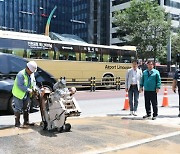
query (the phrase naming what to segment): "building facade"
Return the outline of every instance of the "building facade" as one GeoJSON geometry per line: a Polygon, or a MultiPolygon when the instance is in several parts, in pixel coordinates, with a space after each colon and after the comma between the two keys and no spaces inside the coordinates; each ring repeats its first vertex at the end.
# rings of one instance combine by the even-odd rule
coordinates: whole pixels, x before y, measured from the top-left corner
{"type": "Polygon", "coordinates": [[[87,42],[90,43],[100,44],[104,44],[109,45],[109,35],[110,30],[109,26],[110,14],[110,0],[0,0],[0,29],[8,30],[12,31],[34,33],[41,34],[45,32],[45,26],[48,18],[51,12],[55,6],[58,6],[52,18],[50,26],[50,31],[55,32],[61,34],[72,34],[77,35],[87,42]]]}
{"type": "MultiPolygon", "coordinates": [[[[130,5],[130,1],[132,0],[110,0],[110,37],[110,44],[113,45],[122,45],[123,43],[117,36],[116,30],[116,26],[113,23],[114,18],[113,18],[115,10],[116,11],[117,11],[125,9],[129,7],[130,5]]],[[[172,28],[174,32],[176,32],[180,23],[180,0],[157,0],[159,5],[160,5],[164,7],[166,12],[170,13],[170,15],[172,19],[172,28]]]]}
{"type": "Polygon", "coordinates": [[[72,28],[73,34],[77,35],[89,43],[108,45],[109,45],[109,32],[110,8],[110,0],[73,0],[73,13],[72,11],[73,17],[73,22],[72,20],[73,26],[72,28]]]}
{"type": "Polygon", "coordinates": [[[39,34],[44,33],[45,29],[46,22],[50,13],[55,6],[57,6],[57,8],[51,21],[51,23],[50,30],[54,32],[61,33],[66,33],[70,34],[71,32],[71,23],[70,21],[72,17],[72,0],[19,0],[0,0],[0,29],[9,30],[20,32],[37,33],[39,34]]]}

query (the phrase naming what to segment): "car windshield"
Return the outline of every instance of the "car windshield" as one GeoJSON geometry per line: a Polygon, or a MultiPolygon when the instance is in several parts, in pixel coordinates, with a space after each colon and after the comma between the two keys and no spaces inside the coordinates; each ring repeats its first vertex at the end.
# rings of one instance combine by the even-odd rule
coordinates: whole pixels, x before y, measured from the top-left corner
{"type": "Polygon", "coordinates": [[[8,74],[9,73],[8,68],[7,61],[7,57],[3,55],[0,55],[0,73],[1,75],[6,74],[8,74]]]}
{"type": "Polygon", "coordinates": [[[9,62],[9,66],[10,64],[9,69],[9,74],[16,74],[24,68],[26,68],[27,61],[23,59],[21,59],[17,57],[13,57],[9,56],[8,58],[9,62]]]}

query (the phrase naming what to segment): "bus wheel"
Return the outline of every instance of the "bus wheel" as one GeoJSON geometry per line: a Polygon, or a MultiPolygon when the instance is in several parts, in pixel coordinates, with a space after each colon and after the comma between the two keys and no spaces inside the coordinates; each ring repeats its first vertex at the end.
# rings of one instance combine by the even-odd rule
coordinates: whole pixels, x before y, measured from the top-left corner
{"type": "Polygon", "coordinates": [[[108,74],[104,76],[102,80],[102,83],[106,88],[110,88],[114,83],[114,77],[112,75],[108,74]]]}

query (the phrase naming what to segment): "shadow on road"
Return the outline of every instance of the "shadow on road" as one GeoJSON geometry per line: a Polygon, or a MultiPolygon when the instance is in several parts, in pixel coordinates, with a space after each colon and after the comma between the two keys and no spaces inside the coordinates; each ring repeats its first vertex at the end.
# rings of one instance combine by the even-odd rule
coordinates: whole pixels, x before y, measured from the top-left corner
{"type": "MultiPolygon", "coordinates": [[[[8,111],[0,111],[0,116],[5,116],[14,115],[8,111]]],[[[36,108],[32,108],[34,109],[31,109],[30,113],[34,113],[39,111],[40,110],[36,108]]]]}
{"type": "Polygon", "coordinates": [[[65,133],[69,133],[72,131],[68,132],[64,132],[66,131],[59,132],[55,129],[56,130],[47,131],[49,130],[43,130],[41,126],[39,125],[34,125],[36,126],[32,126],[31,129],[37,132],[41,135],[47,137],[57,137],[58,134],[65,133]]]}
{"type": "Polygon", "coordinates": [[[14,127],[14,125],[0,125],[0,130],[2,130],[14,127]]]}
{"type": "Polygon", "coordinates": [[[137,117],[133,116],[134,117],[122,117],[122,120],[145,120],[141,117],[137,117]]]}
{"type": "MultiPolygon", "coordinates": [[[[120,119],[127,120],[147,120],[142,118],[143,117],[136,117],[132,116],[134,117],[123,117],[120,119]]],[[[160,119],[167,118],[178,118],[178,116],[176,115],[160,115],[156,118],[160,119]]]]}
{"type": "Polygon", "coordinates": [[[179,106],[169,106],[169,108],[179,108],[179,106]]]}
{"type": "Polygon", "coordinates": [[[158,118],[178,118],[178,115],[159,115],[158,118]]]}
{"type": "Polygon", "coordinates": [[[110,117],[117,116],[121,116],[119,117],[124,116],[129,116],[129,114],[107,114],[107,116],[112,116],[110,117]]]}

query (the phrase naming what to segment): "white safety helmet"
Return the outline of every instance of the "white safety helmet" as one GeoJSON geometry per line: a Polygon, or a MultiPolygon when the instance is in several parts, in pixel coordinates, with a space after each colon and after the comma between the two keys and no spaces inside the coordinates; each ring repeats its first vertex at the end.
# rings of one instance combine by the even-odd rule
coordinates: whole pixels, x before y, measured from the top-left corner
{"type": "Polygon", "coordinates": [[[32,73],[36,72],[37,68],[37,63],[34,61],[29,61],[27,64],[27,66],[32,73]]]}

